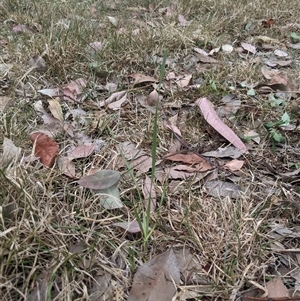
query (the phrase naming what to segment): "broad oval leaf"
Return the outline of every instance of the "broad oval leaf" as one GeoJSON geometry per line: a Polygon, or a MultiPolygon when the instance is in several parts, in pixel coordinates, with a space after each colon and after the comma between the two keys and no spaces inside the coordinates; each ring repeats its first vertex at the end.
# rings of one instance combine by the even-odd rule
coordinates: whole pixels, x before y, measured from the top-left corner
{"type": "Polygon", "coordinates": [[[100,170],[93,174],[94,175],[89,175],[82,178],[78,181],[78,184],[86,188],[97,190],[102,189],[106,189],[113,186],[117,184],[120,178],[120,173],[116,171],[112,170],[100,170]]]}
{"type": "Polygon", "coordinates": [[[34,146],[35,156],[40,157],[40,162],[45,166],[51,168],[53,165],[56,157],[58,153],[59,147],[55,140],[51,138],[45,134],[40,132],[34,132],[30,134],[30,139],[34,146]]]}

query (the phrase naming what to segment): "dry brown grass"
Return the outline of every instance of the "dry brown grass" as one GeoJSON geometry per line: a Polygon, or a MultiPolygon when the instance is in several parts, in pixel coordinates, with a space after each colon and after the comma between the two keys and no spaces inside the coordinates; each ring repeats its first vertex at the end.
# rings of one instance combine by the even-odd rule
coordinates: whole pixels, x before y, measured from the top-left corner
{"type": "MultiPolygon", "coordinates": [[[[89,123],[82,127],[82,132],[103,139],[106,144],[99,153],[75,163],[84,175],[93,167],[101,169],[113,167],[118,151],[117,144],[130,141],[151,155],[154,115],[139,105],[136,94],[148,95],[152,88],[130,86],[128,76],[134,72],[159,77],[161,65],[153,60],[154,55],[162,57],[166,50],[175,65],[166,67],[166,71],[191,73],[202,84],[198,90],[165,90],[163,104],[180,103],[180,110],[167,105],[164,109],[168,116],[184,111],[187,118],[181,130],[186,141],[197,151],[214,150],[227,143],[207,126],[193,105],[195,100],[201,96],[208,96],[216,103],[233,88],[243,103],[235,118],[227,122],[240,135],[244,129],[255,127],[263,140],[244,157],[245,164],[239,177],[231,178],[243,188],[244,194],[237,199],[209,197],[202,183],[193,179],[157,182],[157,194],[162,202],[151,216],[150,225],[153,231],[149,238],[127,233],[112,226],[113,222],[135,219],[134,207],[142,217],[144,213],[139,177],[131,178],[124,168],[120,188],[122,200],[126,206],[118,210],[105,210],[96,197],[59,172],[56,166],[49,170],[34,163],[18,163],[0,171],[0,299],[4,301],[21,300],[39,301],[38,291],[48,300],[105,300],[92,297],[100,274],[105,272],[110,275],[113,286],[109,300],[126,300],[134,272],[142,263],[163,252],[172,245],[177,248],[184,247],[192,251],[199,268],[178,289],[178,299],[181,291],[190,290],[198,294],[193,300],[200,300],[203,296],[208,300],[240,300],[244,292],[261,286],[280,273],[285,283],[290,283],[289,289],[293,291],[295,284],[289,272],[300,264],[295,255],[281,255],[272,248],[272,243],[279,242],[286,248],[299,248],[299,236],[275,236],[271,226],[275,221],[289,229],[299,229],[299,184],[286,182],[283,178],[272,175],[263,163],[266,158],[278,173],[295,170],[300,160],[298,132],[284,132],[288,140],[273,153],[271,139],[262,124],[282,118],[282,110],[269,107],[267,96],[258,95],[254,98],[247,96],[247,89],[239,87],[240,82],[254,83],[262,81],[261,64],[253,58],[242,56],[235,52],[227,55],[218,54],[219,65],[203,65],[201,71],[192,63],[193,47],[208,49],[228,44],[238,47],[240,42],[257,43],[256,37],[265,35],[277,40],[279,48],[289,40],[290,30],[299,31],[300,4],[296,0],[285,3],[278,1],[215,1],[211,0],[173,1],[54,1],[34,0],[29,3],[17,0],[5,0],[0,3],[0,63],[13,64],[8,74],[0,73],[0,95],[11,96],[11,104],[0,113],[1,142],[6,136],[22,149],[24,156],[30,154],[33,148],[27,135],[43,123],[33,107],[33,103],[43,98],[37,93],[38,89],[62,85],[82,76],[88,81],[87,99],[95,102],[106,98],[110,95],[96,88],[104,81],[96,77],[86,53],[88,43],[101,40],[104,49],[96,55],[97,71],[108,71],[108,82],[117,83],[120,89],[132,87],[131,103],[116,113],[108,110],[98,129],[89,123]],[[28,60],[36,54],[43,55],[48,67],[47,72],[39,73],[28,68],[28,60]],[[39,34],[14,33],[11,27],[16,24],[26,24],[39,34]],[[272,29],[262,27],[260,21],[272,18],[276,21],[272,29]],[[185,27],[178,26],[178,12],[192,23],[185,27]],[[173,10],[172,16],[167,19],[159,9],[171,6],[173,10]],[[107,16],[118,17],[119,23],[116,29],[108,20],[107,16]],[[251,30],[244,29],[251,22],[251,30]]],[[[163,124],[163,114],[159,111],[157,159],[161,159],[175,139],[163,124]]],[[[296,51],[291,50],[292,64],[288,73],[298,89],[299,67],[296,51]]],[[[60,133],[56,137],[62,150],[69,142],[64,134],[60,133]]],[[[84,103],[83,108],[89,112],[92,120],[96,119],[94,106],[84,103]]],[[[288,103],[284,109],[296,120],[295,106],[288,103]]],[[[62,104],[64,112],[81,106],[70,102],[62,104]]],[[[229,175],[220,171],[219,179],[227,179],[229,175]]]]}

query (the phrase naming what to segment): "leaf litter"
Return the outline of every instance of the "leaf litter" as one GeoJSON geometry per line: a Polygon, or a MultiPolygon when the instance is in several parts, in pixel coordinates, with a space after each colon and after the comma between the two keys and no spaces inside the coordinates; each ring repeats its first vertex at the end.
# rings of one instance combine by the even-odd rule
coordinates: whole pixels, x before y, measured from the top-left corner
{"type": "MultiPolygon", "coordinates": [[[[110,47],[106,42],[84,42],[89,47],[75,51],[87,56],[80,71],[72,64],[71,70],[83,77],[71,82],[68,70],[64,70],[63,84],[51,89],[41,89],[53,85],[46,83],[48,72],[34,83],[29,76],[17,93],[24,89],[26,106],[34,99],[34,106],[42,120],[31,124],[54,145],[53,155],[46,160],[50,147],[44,142],[38,156],[53,170],[38,170],[38,166],[25,166],[36,169],[35,173],[43,172],[45,182],[33,180],[40,206],[31,198],[31,212],[39,208],[34,220],[45,212],[43,222],[51,218],[59,228],[60,218],[69,225],[68,232],[47,229],[47,237],[55,233],[55,239],[67,245],[63,237],[83,236],[92,255],[93,233],[102,233],[96,239],[105,271],[98,266],[94,266],[89,277],[84,279],[84,288],[76,281],[76,293],[81,296],[88,294],[91,300],[122,300],[135,264],[139,265],[167,248],[162,241],[172,239],[172,232],[163,235],[157,221],[189,238],[183,241],[202,258],[214,261],[202,266],[197,262],[182,278],[189,287],[178,287],[178,299],[229,297],[233,300],[237,291],[253,285],[248,276],[258,275],[255,284],[264,283],[264,272],[259,272],[249,265],[256,256],[256,242],[252,235],[253,229],[266,241],[269,222],[273,216],[281,219],[280,208],[285,208],[285,217],[291,224],[298,220],[290,207],[298,198],[298,153],[297,146],[296,125],[289,134],[281,125],[277,128],[289,138],[283,145],[268,139],[263,123],[289,117],[289,123],[297,122],[290,110],[290,99],[297,100],[299,88],[293,82],[293,50],[300,47],[285,41],[287,36],[293,44],[299,41],[295,23],[287,32],[281,24],[286,21],[269,19],[259,22],[258,27],[265,28],[265,36],[275,29],[285,34],[276,40],[259,34],[250,20],[244,34],[252,34],[236,48],[236,37],[226,37],[227,44],[215,45],[217,41],[207,37],[206,45],[198,40],[203,29],[188,31],[195,23],[191,16],[178,11],[179,6],[173,4],[169,7],[134,7],[130,11],[139,28],[127,28],[121,17],[110,17],[98,26],[107,38],[112,32],[126,55],[112,53],[107,65],[100,61],[110,47]],[[147,68],[141,64],[142,56],[135,56],[135,51],[128,51],[126,43],[122,44],[122,40],[129,32],[135,40],[146,34],[149,26],[158,39],[180,37],[181,55],[170,52],[167,61],[167,77],[158,85],[158,68],[163,59],[159,48],[152,52],[151,45],[144,46],[157,57],[147,68]],[[120,227],[131,233],[141,232],[132,210],[134,200],[143,206],[146,199],[152,199],[149,245],[143,241],[143,252],[135,236],[130,237],[130,247],[124,238],[109,236],[120,232],[111,225],[120,227]],[[109,190],[87,197],[86,190],[78,183],[103,183],[109,176],[95,180],[87,179],[93,172],[106,171],[116,157],[113,171],[123,175],[114,185],[99,189],[108,189],[118,183],[116,194],[109,190]],[[203,119],[193,113],[197,89],[215,101],[225,95],[218,106],[199,106],[203,119]],[[152,117],[159,102],[158,139],[156,158],[149,150],[153,137],[152,117]],[[232,230],[225,221],[233,216],[237,219],[240,253],[235,253],[235,236],[230,236],[232,230]],[[238,274],[223,276],[232,257],[238,258],[237,269],[244,278],[236,286],[238,274]],[[43,200],[51,194],[50,203],[55,202],[61,213],[56,216],[49,214],[43,200]],[[90,120],[90,115],[97,116],[95,110],[105,112],[103,119],[109,116],[111,120],[90,120]],[[93,64],[96,77],[92,81],[83,66],[93,64]],[[120,201],[116,204],[101,200],[101,194],[112,196],[120,201]],[[78,214],[89,226],[80,225],[84,231],[76,233],[78,214]],[[184,124],[176,121],[182,111],[190,113],[184,124]],[[53,175],[57,170],[56,162],[62,173],[77,181],[72,182],[61,175],[57,178],[53,175]],[[222,134],[233,146],[226,146],[213,129],[222,134]],[[42,101],[34,96],[35,90],[50,98],[42,101]],[[275,172],[264,173],[268,158],[275,172]],[[195,279],[195,269],[201,274],[205,270],[207,278],[195,279]],[[147,110],[143,109],[136,93],[143,96],[147,110]],[[143,22],[144,12],[153,14],[153,19],[143,22]],[[98,77],[95,70],[99,65],[106,75],[98,77]],[[224,120],[234,125],[238,135],[225,125],[224,120]],[[258,78],[263,75],[266,79],[258,85],[252,71],[258,78]],[[225,232],[227,241],[225,253],[221,243],[225,232]],[[121,209],[115,217],[112,210],[106,217],[107,209],[121,209]],[[105,245],[108,239],[117,247],[110,249],[105,245]],[[188,212],[187,222],[182,223],[182,212],[188,212]],[[128,175],[128,168],[136,180],[136,187],[128,175]],[[249,200],[243,189],[251,191],[253,198],[249,200]],[[142,190],[141,199],[136,199],[136,189],[142,190]],[[51,191],[63,182],[62,191],[51,191]],[[132,54],[136,61],[137,68],[129,61],[132,54]],[[247,91],[237,83],[248,82],[247,91]],[[161,27],[160,22],[174,22],[169,26],[161,27]],[[155,160],[154,181],[150,177],[153,166],[155,160]],[[238,136],[242,131],[247,147],[238,136]],[[161,207],[155,202],[165,196],[161,207]],[[194,51],[199,54],[184,57],[187,53],[194,51]],[[230,75],[222,73],[230,66],[230,75]],[[118,290],[119,281],[125,286],[118,290]],[[245,162],[237,159],[244,155],[245,162]],[[37,192],[41,187],[42,199],[37,192]],[[205,49],[193,48],[196,44],[205,49]],[[174,32],[164,32],[176,27],[174,32]],[[176,184],[181,189],[173,191],[176,184]],[[190,142],[184,144],[182,137],[190,142]],[[189,227],[193,235],[184,228],[189,227]],[[266,195],[267,189],[273,195],[266,195]],[[201,291],[204,286],[209,290],[201,291]],[[216,288],[217,281],[221,289],[216,288]],[[246,257],[247,265],[243,266],[246,257]]],[[[286,254],[280,257],[273,250],[264,264],[263,259],[256,265],[265,265],[272,278],[272,264],[294,262],[286,254]]],[[[5,165],[10,162],[17,168],[26,162],[25,157],[19,162],[19,149],[12,144],[5,165]]],[[[32,25],[13,29],[23,36],[35,36],[38,32],[32,25]]],[[[19,134],[6,135],[26,152],[26,143],[19,143],[19,134]]],[[[38,65],[39,57],[35,56],[29,66],[43,72],[44,64],[38,65]]],[[[57,290],[64,290],[63,280],[59,277],[53,281],[57,290]]],[[[43,289],[39,292],[32,282],[32,298],[44,295],[43,289]]],[[[73,56],[68,58],[68,48],[64,50],[64,61],[74,61],[74,49],[70,47],[73,56]]],[[[64,19],[54,25],[73,31],[64,19]]],[[[297,234],[281,230],[282,237],[296,238],[297,234]]],[[[167,300],[175,297],[176,287],[172,276],[173,286],[167,300]]],[[[46,56],[50,75],[55,61],[46,56]]],[[[67,284],[72,288],[73,274],[69,273],[67,284]]],[[[97,20],[97,9],[90,6],[89,10],[97,20]]],[[[182,264],[173,248],[182,275],[182,264]]],[[[111,14],[116,13],[116,4],[111,4],[111,14]]],[[[282,241],[282,246],[293,245],[291,241],[282,241]]],[[[154,284],[154,296],[161,301],[154,284]]],[[[11,66],[9,76],[15,72],[16,66],[11,66]]],[[[26,227],[32,222],[32,218],[26,218],[26,227]]],[[[272,288],[267,282],[268,290],[273,291],[279,284],[272,288]]],[[[1,74],[0,85],[6,87],[1,74]]],[[[91,271],[80,263],[78,267],[91,271]]],[[[7,153],[6,147],[3,142],[3,153],[7,153]]],[[[165,43],[172,48],[172,40],[165,43]]],[[[10,232],[4,232],[2,237],[7,237],[10,232]]],[[[273,298],[284,298],[279,293],[273,298]]],[[[44,239],[41,229],[39,235],[44,239]]],[[[0,93],[6,93],[5,87],[0,93]]]]}
{"type": "Polygon", "coordinates": [[[132,287],[128,297],[128,301],[152,301],[156,300],[167,301],[172,300],[172,298],[176,292],[176,285],[178,285],[180,281],[180,269],[177,262],[176,257],[171,247],[171,249],[162,254],[158,255],[142,265],[137,271],[134,277],[132,287]]]}

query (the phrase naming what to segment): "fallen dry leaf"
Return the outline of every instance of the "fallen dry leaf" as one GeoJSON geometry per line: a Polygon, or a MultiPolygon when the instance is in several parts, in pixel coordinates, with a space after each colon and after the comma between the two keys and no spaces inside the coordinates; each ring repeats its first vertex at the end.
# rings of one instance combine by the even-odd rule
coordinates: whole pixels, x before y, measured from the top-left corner
{"type": "Polygon", "coordinates": [[[266,287],[268,292],[268,298],[275,298],[273,299],[280,298],[287,298],[290,296],[286,287],[283,283],[280,276],[277,276],[277,277],[273,279],[266,283],[266,287]]]}
{"type": "Polygon", "coordinates": [[[192,49],[199,54],[201,55],[208,56],[209,54],[205,51],[199,48],[195,47],[192,49]]]}
{"type": "Polygon", "coordinates": [[[69,159],[65,157],[58,157],[57,162],[58,167],[61,172],[65,175],[71,178],[75,178],[76,177],[76,173],[75,164],[69,159]]]}
{"type": "Polygon", "coordinates": [[[47,70],[47,66],[45,61],[41,56],[37,55],[36,55],[30,59],[28,63],[30,67],[34,69],[39,72],[45,72],[47,70]]]}
{"type": "Polygon", "coordinates": [[[85,88],[87,84],[86,80],[82,78],[75,79],[77,80],[72,81],[63,87],[62,91],[63,91],[64,96],[64,100],[73,100],[78,101],[77,96],[82,93],[83,89],[85,88]]]}
{"type": "Polygon", "coordinates": [[[124,90],[122,91],[116,92],[114,93],[109,97],[105,100],[98,103],[98,105],[100,108],[104,106],[106,106],[111,103],[115,101],[117,101],[121,99],[122,99],[122,98],[126,93],[126,91],[124,90]]]}
{"type": "Polygon", "coordinates": [[[159,81],[153,77],[145,75],[139,73],[135,73],[130,76],[131,77],[134,79],[134,85],[140,84],[143,83],[148,83],[146,82],[155,83],[159,81]]]}
{"type": "Polygon", "coordinates": [[[13,32],[18,33],[35,33],[35,31],[30,28],[26,25],[17,25],[13,26],[13,32]]]}
{"type": "Polygon", "coordinates": [[[279,50],[278,49],[274,51],[274,54],[279,57],[287,57],[288,55],[285,51],[279,50]]]}
{"type": "Polygon", "coordinates": [[[166,127],[170,129],[172,132],[176,134],[180,137],[182,137],[180,129],[177,127],[176,122],[177,124],[178,114],[175,115],[169,118],[169,122],[167,124],[166,122],[166,127]]]}
{"type": "Polygon", "coordinates": [[[156,89],[154,89],[148,96],[146,99],[146,102],[148,106],[156,106],[159,100],[159,95],[156,89]]]}
{"type": "Polygon", "coordinates": [[[156,191],[155,189],[156,185],[154,181],[151,181],[151,180],[146,174],[144,184],[142,190],[144,197],[144,204],[146,209],[148,208],[148,204],[150,201],[150,212],[152,212],[155,210],[156,204],[156,191]]]}
{"type": "Polygon", "coordinates": [[[179,14],[178,17],[178,19],[180,26],[188,26],[191,22],[192,21],[187,21],[183,15],[179,14]]]}
{"type": "Polygon", "coordinates": [[[250,53],[255,54],[256,52],[256,47],[250,44],[246,43],[243,43],[242,41],[241,46],[242,48],[250,53]]]}
{"type": "Polygon", "coordinates": [[[151,259],[151,260],[142,265],[137,271],[134,277],[132,286],[127,301],[171,301],[173,296],[176,292],[176,284],[180,284],[180,270],[177,261],[176,257],[172,249],[169,249],[168,251],[151,259]]]}
{"type": "Polygon", "coordinates": [[[74,149],[69,153],[68,158],[70,160],[81,158],[84,158],[90,156],[94,151],[96,147],[96,145],[95,144],[91,144],[87,145],[83,144],[74,149]]]}
{"type": "Polygon", "coordinates": [[[235,159],[233,160],[232,160],[228,162],[223,166],[226,168],[227,168],[232,171],[237,171],[241,169],[244,163],[244,161],[235,159]]]}
{"type": "Polygon", "coordinates": [[[2,111],[3,112],[6,108],[8,105],[8,104],[11,100],[11,98],[6,96],[0,96],[0,111],[2,111]]]}
{"type": "Polygon", "coordinates": [[[145,153],[144,151],[137,148],[135,147],[137,146],[128,141],[126,141],[121,144],[120,144],[118,148],[119,148],[119,152],[128,160],[136,159],[141,156],[146,154],[145,153]]]}
{"type": "Polygon", "coordinates": [[[200,62],[205,63],[212,64],[217,63],[219,62],[215,59],[209,56],[204,55],[197,53],[197,58],[198,58],[200,62]]]}
{"type": "Polygon", "coordinates": [[[45,166],[51,168],[53,165],[56,157],[58,153],[59,147],[55,140],[51,138],[45,134],[40,132],[34,132],[30,134],[30,139],[34,146],[34,150],[35,156],[39,157],[40,158],[40,162],[45,166]]]}
{"type": "Polygon", "coordinates": [[[118,222],[111,224],[114,226],[120,227],[127,231],[127,232],[132,233],[137,233],[141,232],[140,226],[136,220],[135,220],[131,222],[118,222]]]}
{"type": "Polygon", "coordinates": [[[109,109],[116,110],[120,109],[123,103],[127,101],[127,93],[125,93],[125,95],[121,98],[118,100],[114,102],[111,102],[108,106],[109,109]]]}
{"type": "Polygon", "coordinates": [[[166,154],[164,157],[165,160],[168,160],[176,162],[182,162],[188,164],[194,165],[195,164],[202,164],[206,163],[208,168],[209,165],[211,169],[211,167],[205,160],[205,159],[199,156],[194,153],[180,154],[182,153],[178,153],[174,154],[166,154]]]}
{"type": "Polygon", "coordinates": [[[49,106],[48,107],[53,116],[57,119],[62,122],[64,121],[64,118],[59,98],[54,98],[56,99],[48,99],[49,106]]]}
{"type": "Polygon", "coordinates": [[[229,157],[235,159],[236,159],[241,156],[243,152],[235,147],[229,146],[230,147],[223,148],[219,148],[215,151],[213,151],[202,153],[203,156],[219,158],[229,157]]]}
{"type": "Polygon", "coordinates": [[[211,103],[207,98],[203,97],[204,98],[199,98],[196,102],[196,103],[199,107],[206,121],[218,132],[226,139],[236,147],[241,150],[243,151],[247,151],[247,147],[245,145],[235,133],[218,117],[214,109],[213,108],[211,103]]]}
{"type": "Polygon", "coordinates": [[[9,139],[5,137],[4,136],[3,145],[3,152],[1,156],[0,157],[0,168],[2,168],[4,167],[13,161],[18,159],[21,151],[21,148],[15,146],[13,142],[9,139]]]}
{"type": "Polygon", "coordinates": [[[205,183],[204,187],[207,189],[207,193],[212,196],[217,198],[222,197],[229,197],[235,199],[239,197],[241,190],[239,186],[231,182],[226,182],[218,180],[213,180],[215,181],[210,181],[206,183],[205,183]]]}

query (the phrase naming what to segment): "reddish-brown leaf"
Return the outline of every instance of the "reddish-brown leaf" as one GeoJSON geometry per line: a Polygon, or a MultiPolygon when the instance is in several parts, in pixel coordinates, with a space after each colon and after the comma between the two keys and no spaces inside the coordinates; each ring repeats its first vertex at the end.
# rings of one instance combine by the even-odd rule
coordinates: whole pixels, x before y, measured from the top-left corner
{"type": "Polygon", "coordinates": [[[188,164],[197,165],[195,164],[202,166],[201,171],[206,171],[212,168],[210,164],[205,161],[205,159],[193,153],[182,154],[178,153],[180,154],[167,154],[165,157],[166,160],[174,161],[175,162],[182,162],[188,164]]]}
{"type": "Polygon", "coordinates": [[[30,134],[30,139],[34,146],[35,155],[40,158],[40,162],[47,167],[51,168],[53,165],[56,157],[58,153],[59,147],[55,140],[51,138],[45,134],[40,132],[35,132],[30,134]]]}

